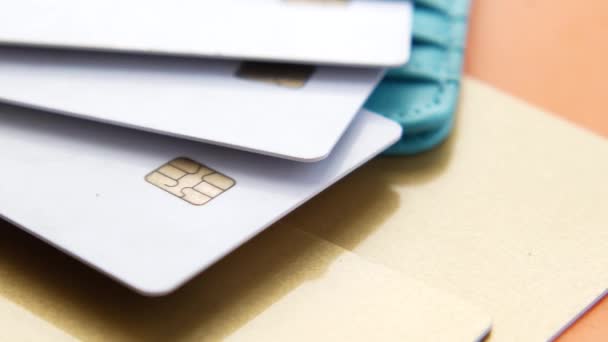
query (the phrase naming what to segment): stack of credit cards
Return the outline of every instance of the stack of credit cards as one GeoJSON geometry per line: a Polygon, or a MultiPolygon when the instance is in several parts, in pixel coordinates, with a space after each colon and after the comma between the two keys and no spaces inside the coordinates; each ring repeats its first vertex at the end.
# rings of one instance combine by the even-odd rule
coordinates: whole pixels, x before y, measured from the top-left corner
{"type": "Polygon", "coordinates": [[[407,1],[377,0],[235,0],[166,2],[101,0],[82,1],[70,0],[21,0],[4,7],[0,14],[0,155],[4,164],[0,172],[0,216],[135,290],[146,295],[166,295],[312,197],[401,139],[402,126],[362,107],[389,68],[401,67],[409,61],[412,37],[413,5],[407,1]]]}

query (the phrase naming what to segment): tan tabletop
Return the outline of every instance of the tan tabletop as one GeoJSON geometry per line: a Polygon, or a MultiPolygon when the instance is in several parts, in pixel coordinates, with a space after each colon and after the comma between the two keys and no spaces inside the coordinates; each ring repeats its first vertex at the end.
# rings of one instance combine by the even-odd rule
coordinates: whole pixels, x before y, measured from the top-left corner
{"type": "MultiPolygon", "coordinates": [[[[473,4],[470,36],[467,53],[466,72],[497,87],[601,135],[608,137],[608,119],[605,92],[605,83],[608,76],[608,45],[605,40],[608,35],[608,2],[601,0],[576,1],[558,0],[511,0],[507,1],[475,0],[473,4]]],[[[608,297],[592,310],[559,341],[608,341],[608,297]]]]}

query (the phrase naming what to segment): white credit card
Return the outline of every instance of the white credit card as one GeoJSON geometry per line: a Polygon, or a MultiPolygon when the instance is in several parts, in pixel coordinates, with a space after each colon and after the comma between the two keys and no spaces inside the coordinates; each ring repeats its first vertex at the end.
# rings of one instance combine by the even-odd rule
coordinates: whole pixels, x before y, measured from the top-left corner
{"type": "Polygon", "coordinates": [[[381,116],[363,111],[357,118],[332,155],[324,161],[306,164],[264,156],[72,118],[60,117],[20,107],[0,105],[0,180],[0,216],[143,294],[160,295],[170,292],[276,221],[386,148],[400,137],[401,129],[399,125],[381,116]]]}
{"type": "Polygon", "coordinates": [[[103,122],[290,159],[309,162],[321,160],[328,155],[376,85],[384,72],[380,69],[275,64],[167,57],[0,47],[0,101],[103,122]]]}
{"type": "Polygon", "coordinates": [[[412,4],[408,1],[374,0],[182,0],[178,2],[163,1],[75,0],[18,0],[5,5],[0,12],[0,44],[36,45],[71,48],[244,59],[376,66],[396,66],[404,64],[409,59],[412,19],[412,4]]]}

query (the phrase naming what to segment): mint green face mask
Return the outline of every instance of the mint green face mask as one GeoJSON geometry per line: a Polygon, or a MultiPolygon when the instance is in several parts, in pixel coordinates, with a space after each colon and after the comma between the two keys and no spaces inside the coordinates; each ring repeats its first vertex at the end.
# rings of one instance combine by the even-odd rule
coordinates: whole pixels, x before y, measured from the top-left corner
{"type": "Polygon", "coordinates": [[[402,124],[404,133],[402,139],[388,150],[384,154],[407,155],[422,152],[435,147],[447,138],[451,132],[459,96],[469,8],[469,0],[415,0],[413,37],[410,61],[404,66],[389,70],[385,78],[370,97],[365,106],[369,110],[379,113],[402,124]]]}

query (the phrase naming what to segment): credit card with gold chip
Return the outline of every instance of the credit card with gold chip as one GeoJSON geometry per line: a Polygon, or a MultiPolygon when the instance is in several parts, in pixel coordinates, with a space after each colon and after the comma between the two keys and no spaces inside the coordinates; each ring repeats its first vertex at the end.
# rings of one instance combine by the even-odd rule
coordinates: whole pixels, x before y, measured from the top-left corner
{"type": "Polygon", "coordinates": [[[367,112],[360,113],[331,156],[317,163],[302,163],[260,155],[98,123],[6,105],[0,105],[0,180],[0,216],[132,288],[147,295],[161,295],[172,291],[240,245],[398,140],[402,131],[399,125],[381,116],[367,112]]]}
{"type": "Polygon", "coordinates": [[[354,68],[293,64],[219,60],[177,57],[130,55],[124,54],[9,47],[0,47],[0,100],[9,103],[102,122],[294,160],[308,162],[318,161],[327,157],[382,76],[384,70],[376,68],[354,68]]]}

